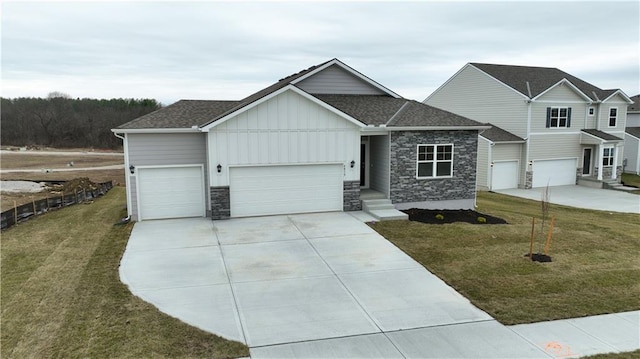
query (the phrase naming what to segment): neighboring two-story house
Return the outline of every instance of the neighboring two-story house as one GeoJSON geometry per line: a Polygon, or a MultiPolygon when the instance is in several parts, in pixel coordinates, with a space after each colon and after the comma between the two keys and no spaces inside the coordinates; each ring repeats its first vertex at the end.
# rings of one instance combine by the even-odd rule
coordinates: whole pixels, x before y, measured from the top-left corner
{"type": "Polygon", "coordinates": [[[640,95],[631,96],[632,103],[627,108],[627,120],[625,133],[624,137],[625,141],[625,148],[623,164],[623,171],[626,173],[632,173],[640,176],[640,95]]]}
{"type": "Polygon", "coordinates": [[[423,103],[439,108],[491,125],[491,129],[481,132],[479,137],[477,179],[478,189],[493,190],[511,188],[526,188],[574,184],[588,180],[591,185],[602,186],[603,182],[619,182],[622,169],[627,106],[633,102],[620,89],[604,90],[555,68],[468,63],[426,99],[423,103]]]}

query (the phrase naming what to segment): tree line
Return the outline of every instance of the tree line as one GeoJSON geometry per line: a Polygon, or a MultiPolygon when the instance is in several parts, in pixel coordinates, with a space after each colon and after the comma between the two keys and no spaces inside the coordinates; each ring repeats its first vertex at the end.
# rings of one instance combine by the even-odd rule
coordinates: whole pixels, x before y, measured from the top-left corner
{"type": "Polygon", "coordinates": [[[0,140],[3,145],[24,146],[42,146],[62,148],[106,148],[114,149],[122,147],[122,141],[114,136],[111,129],[146,114],[159,109],[162,105],[153,99],[73,99],[64,93],[52,92],[45,98],[22,97],[13,99],[5,98],[0,98],[0,140]]]}

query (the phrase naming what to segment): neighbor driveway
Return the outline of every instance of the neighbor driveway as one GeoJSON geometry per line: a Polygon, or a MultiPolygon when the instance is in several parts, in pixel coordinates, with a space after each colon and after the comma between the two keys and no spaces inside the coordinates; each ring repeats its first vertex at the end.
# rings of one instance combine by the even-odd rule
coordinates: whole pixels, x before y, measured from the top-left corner
{"type": "MultiPolygon", "coordinates": [[[[613,190],[599,189],[582,186],[572,185],[567,185],[563,186],[553,186],[549,187],[549,202],[555,204],[587,209],[615,212],[630,213],[640,213],[640,195],[613,190]]],[[[494,192],[508,195],[540,201],[546,187],[529,189],[513,189],[497,190],[494,192]]]]}
{"type": "Polygon", "coordinates": [[[418,357],[478,357],[513,358],[548,357],[543,351],[474,306],[465,298],[355,217],[347,213],[324,213],[211,221],[203,218],[139,222],[135,225],[120,266],[120,276],[134,294],[155,305],[162,311],[199,328],[248,344],[252,357],[383,357],[387,358],[418,357]]]}

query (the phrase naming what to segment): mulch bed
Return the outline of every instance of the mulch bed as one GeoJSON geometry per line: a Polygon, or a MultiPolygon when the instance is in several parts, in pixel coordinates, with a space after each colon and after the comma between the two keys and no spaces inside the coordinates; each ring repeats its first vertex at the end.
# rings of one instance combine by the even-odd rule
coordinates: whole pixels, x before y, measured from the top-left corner
{"type": "Polygon", "coordinates": [[[409,215],[409,220],[430,224],[441,224],[459,222],[464,222],[472,224],[508,224],[505,220],[500,218],[487,215],[471,210],[430,210],[413,208],[413,209],[401,211],[409,215]],[[479,219],[483,217],[486,221],[479,219]]]}

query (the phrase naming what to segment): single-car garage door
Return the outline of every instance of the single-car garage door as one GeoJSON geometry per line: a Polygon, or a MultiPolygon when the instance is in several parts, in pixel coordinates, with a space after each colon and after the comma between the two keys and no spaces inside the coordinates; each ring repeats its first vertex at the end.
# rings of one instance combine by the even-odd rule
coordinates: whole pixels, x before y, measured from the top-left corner
{"type": "Polygon", "coordinates": [[[495,190],[517,188],[518,184],[518,175],[519,171],[518,166],[518,161],[502,161],[500,162],[494,162],[493,166],[492,175],[492,184],[491,189],[495,190]]]}
{"type": "Polygon", "coordinates": [[[538,187],[566,185],[572,185],[576,183],[576,159],[562,159],[560,160],[544,160],[534,161],[533,166],[533,176],[532,187],[538,187]]]}
{"type": "Polygon", "coordinates": [[[343,207],[343,166],[332,164],[317,165],[260,166],[250,167],[230,167],[230,194],[231,216],[234,217],[330,211],[341,211],[343,207]]]}
{"type": "Polygon", "coordinates": [[[181,166],[179,167],[138,168],[137,180],[138,198],[138,215],[140,220],[189,217],[201,217],[205,215],[205,204],[203,166],[181,166]]]}

